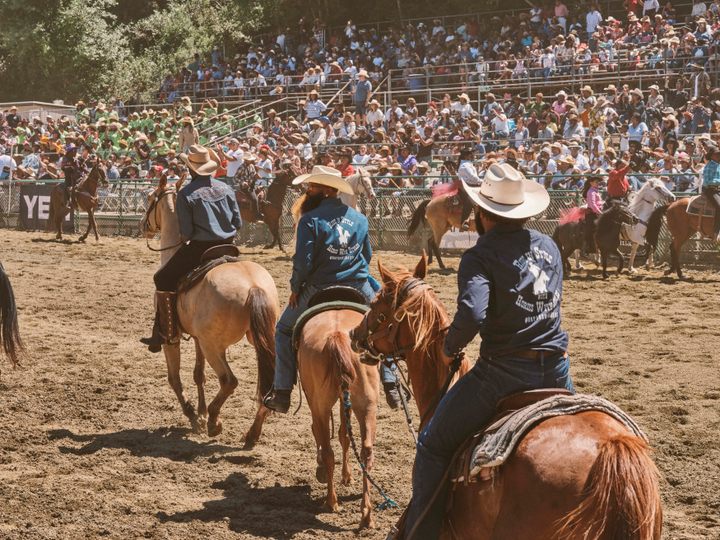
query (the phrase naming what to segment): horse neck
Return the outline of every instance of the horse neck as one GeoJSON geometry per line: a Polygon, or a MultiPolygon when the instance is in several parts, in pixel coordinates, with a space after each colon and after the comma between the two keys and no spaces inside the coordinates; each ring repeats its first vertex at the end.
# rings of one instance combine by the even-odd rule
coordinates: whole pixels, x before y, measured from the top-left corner
{"type": "Polygon", "coordinates": [[[160,248],[161,266],[164,266],[178,250],[181,239],[179,224],[176,213],[176,204],[170,204],[169,197],[175,199],[175,195],[169,194],[158,204],[158,210],[161,214],[160,248]]]}
{"type": "Polygon", "coordinates": [[[406,356],[406,363],[409,377],[420,416],[426,420],[432,416],[430,408],[433,407],[448,374],[448,367],[449,361],[443,352],[443,339],[437,339],[429,350],[408,352],[406,356]]]}
{"type": "Polygon", "coordinates": [[[632,213],[641,220],[646,221],[652,213],[655,204],[655,200],[649,200],[645,198],[645,187],[638,192],[629,208],[632,213]]]}

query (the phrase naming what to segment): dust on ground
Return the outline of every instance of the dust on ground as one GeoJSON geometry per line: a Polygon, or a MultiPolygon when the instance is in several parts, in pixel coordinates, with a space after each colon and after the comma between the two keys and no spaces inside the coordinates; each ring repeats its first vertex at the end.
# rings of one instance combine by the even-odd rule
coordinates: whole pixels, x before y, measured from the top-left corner
{"type": "MultiPolygon", "coordinates": [[[[150,331],[152,276],[158,258],[138,239],[102,238],[100,243],[55,243],[45,234],[1,230],[0,257],[14,284],[28,356],[22,368],[12,370],[5,364],[0,381],[0,537],[12,539],[143,538],[381,538],[400,513],[396,510],[376,513],[378,529],[358,532],[360,475],[356,465],[354,485],[338,487],[342,508],[336,515],[323,510],[325,490],[315,479],[315,454],[307,406],[296,414],[270,416],[259,444],[251,451],[242,450],[241,436],[253,420],[256,370],[254,352],[245,342],[230,348],[231,365],[241,384],[222,409],[225,431],[216,439],[192,433],[167,382],[164,358],[147,352],[136,340],[150,331]]],[[[566,281],[564,324],[571,336],[572,371],[578,390],[605,395],[633,415],[649,435],[662,473],[666,539],[720,538],[720,409],[718,273],[693,271],[694,282],[663,278],[659,270],[601,280],[595,271],[566,281]]],[[[409,498],[413,448],[401,412],[391,412],[383,402],[378,413],[375,477],[403,505],[409,498]]],[[[266,267],[276,280],[282,299],[287,298],[291,262],[279,252],[245,249],[245,255],[266,267]]],[[[452,314],[456,291],[455,274],[432,270],[428,279],[452,314]]],[[[194,397],[192,345],[184,343],[182,373],[187,392],[194,397]]],[[[377,254],[389,265],[414,266],[418,255],[385,252],[377,254]]],[[[217,379],[209,369],[207,391],[210,398],[217,390],[217,379]]],[[[447,257],[448,266],[457,268],[458,259],[447,257]]]]}

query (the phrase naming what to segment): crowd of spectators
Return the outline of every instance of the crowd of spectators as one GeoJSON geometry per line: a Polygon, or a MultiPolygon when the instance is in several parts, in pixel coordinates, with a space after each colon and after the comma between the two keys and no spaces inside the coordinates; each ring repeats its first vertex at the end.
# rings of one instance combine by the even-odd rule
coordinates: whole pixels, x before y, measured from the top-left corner
{"type": "MultiPolygon", "coordinates": [[[[301,172],[318,163],[337,167],[346,176],[362,169],[370,173],[376,186],[398,188],[425,187],[447,180],[446,163],[458,164],[460,152],[474,164],[478,182],[489,164],[505,160],[552,189],[581,189],[587,175],[627,174],[636,189],[649,174],[661,176],[671,190],[693,190],[704,161],[703,141],[720,138],[720,90],[714,90],[707,66],[714,52],[703,40],[716,38],[708,21],[718,13],[716,2],[691,16],[686,28],[678,30],[668,24],[671,5],[650,14],[646,3],[638,15],[655,19],[654,38],[661,36],[662,46],[672,50],[680,40],[684,51],[694,39],[703,50],[703,55],[689,54],[672,74],[662,76],[644,91],[629,85],[583,86],[577,95],[562,91],[525,97],[517,93],[480,92],[478,102],[465,93],[444,96],[427,104],[418,104],[414,98],[382,104],[373,96],[372,68],[364,55],[378,51],[352,45],[362,32],[349,23],[345,33],[346,43],[326,36],[318,24],[307,30],[312,36],[304,58],[335,49],[344,56],[324,56],[350,72],[355,82],[346,100],[325,105],[315,85],[307,85],[307,95],[292,112],[267,110],[264,117],[227,114],[213,97],[194,104],[189,96],[182,96],[166,108],[130,111],[120,99],[107,106],[101,102],[78,102],[74,116],[23,119],[13,108],[0,114],[0,156],[14,150],[15,159],[1,158],[0,177],[55,178],[62,176],[58,163],[69,144],[81,148],[84,155],[96,154],[104,163],[110,179],[153,177],[160,168],[182,173],[176,156],[194,143],[214,146],[224,162],[218,175],[230,183],[267,185],[278,167],[290,166],[301,172]]],[[[631,11],[624,23],[600,17],[591,29],[572,28],[580,14],[593,15],[595,5],[574,15],[558,0],[553,9],[535,8],[517,20],[507,19],[484,36],[479,56],[498,58],[504,53],[501,40],[488,48],[494,36],[527,32],[543,46],[553,40],[555,54],[577,35],[576,45],[589,37],[590,50],[598,46],[592,36],[612,34],[616,44],[624,42],[646,23],[631,11]],[[552,29],[563,26],[563,39],[552,29]]],[[[387,57],[392,66],[401,66],[401,55],[420,46],[424,51],[421,62],[438,62],[435,52],[455,41],[455,34],[467,35],[469,45],[482,29],[467,24],[450,35],[438,27],[415,27],[419,37],[403,41],[399,50],[386,44],[399,41],[382,39],[384,55],[389,49],[401,54],[387,57]]],[[[284,52],[300,46],[297,39],[288,35],[274,42],[284,52]]],[[[254,60],[242,58],[249,65],[265,65],[272,54],[254,49],[254,60]]],[[[212,63],[221,61],[220,50],[214,50],[212,63]]],[[[490,80],[491,89],[499,84],[490,80]]]]}

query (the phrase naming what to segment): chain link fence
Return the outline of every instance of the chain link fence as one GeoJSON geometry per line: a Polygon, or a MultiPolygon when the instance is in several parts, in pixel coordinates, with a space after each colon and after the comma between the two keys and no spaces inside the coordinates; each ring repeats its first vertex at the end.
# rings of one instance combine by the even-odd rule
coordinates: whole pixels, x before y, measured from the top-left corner
{"type": "MultiPolygon", "coordinates": [[[[431,233],[429,229],[420,228],[412,237],[408,237],[407,232],[409,222],[418,205],[431,196],[430,190],[422,188],[375,189],[376,195],[375,199],[359,198],[358,208],[368,217],[372,246],[374,250],[418,251],[425,246],[431,233]]],[[[99,208],[96,214],[100,236],[140,236],[139,223],[145,211],[148,196],[155,186],[151,182],[135,181],[117,181],[98,191],[99,208]]],[[[581,204],[580,194],[576,191],[557,191],[550,191],[551,204],[543,214],[528,222],[528,226],[549,235],[554,232],[562,211],[581,204]]],[[[0,228],[19,228],[20,183],[0,183],[0,228]]],[[[686,243],[683,252],[683,261],[687,263],[700,263],[720,266],[720,257],[717,246],[712,241],[695,237],[686,243]]],[[[250,246],[259,246],[270,242],[271,238],[267,226],[262,223],[245,223],[238,235],[238,242],[250,246]]],[[[291,245],[294,237],[294,225],[291,213],[291,207],[299,195],[297,191],[290,190],[286,195],[281,223],[281,237],[284,245],[291,245]]],[[[659,260],[667,260],[669,256],[670,233],[664,224],[661,230],[657,256],[659,260]]],[[[77,231],[87,226],[87,214],[79,213],[75,221],[77,231]]],[[[622,242],[621,250],[629,254],[630,243],[622,242]]],[[[637,264],[644,262],[644,253],[641,247],[637,264]]],[[[451,253],[459,253],[461,249],[446,249],[451,253]]]]}

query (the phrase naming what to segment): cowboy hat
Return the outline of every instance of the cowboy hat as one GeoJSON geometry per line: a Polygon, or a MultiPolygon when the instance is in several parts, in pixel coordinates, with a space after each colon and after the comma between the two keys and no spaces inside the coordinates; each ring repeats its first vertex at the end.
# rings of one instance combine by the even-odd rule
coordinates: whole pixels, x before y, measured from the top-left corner
{"type": "Polygon", "coordinates": [[[475,204],[492,214],[511,219],[525,219],[538,214],[548,207],[550,200],[547,190],[540,184],[534,181],[527,180],[523,174],[507,163],[499,164],[495,163],[488,167],[481,187],[470,187],[461,179],[462,186],[466,193],[475,204]]]}
{"type": "Polygon", "coordinates": [[[211,174],[218,169],[220,160],[216,153],[211,149],[198,145],[191,145],[188,153],[182,153],[178,156],[190,169],[199,175],[203,176],[211,174]]]}
{"type": "Polygon", "coordinates": [[[314,183],[330,187],[336,189],[341,192],[346,194],[353,195],[354,193],[352,188],[348,182],[342,178],[340,171],[333,168],[320,165],[315,165],[310,173],[301,175],[294,179],[292,185],[299,185],[305,183],[314,183]]]}
{"type": "Polygon", "coordinates": [[[368,76],[368,72],[364,69],[360,69],[358,73],[358,77],[363,77],[367,78],[368,76]]]}
{"type": "Polygon", "coordinates": [[[466,99],[464,100],[469,101],[469,97],[468,94],[464,93],[463,93],[459,95],[458,94],[458,99],[466,99]]]}

